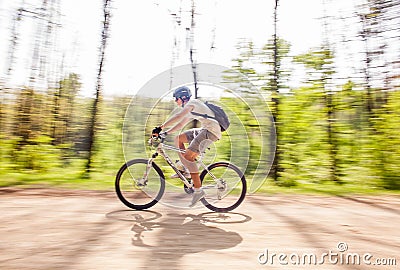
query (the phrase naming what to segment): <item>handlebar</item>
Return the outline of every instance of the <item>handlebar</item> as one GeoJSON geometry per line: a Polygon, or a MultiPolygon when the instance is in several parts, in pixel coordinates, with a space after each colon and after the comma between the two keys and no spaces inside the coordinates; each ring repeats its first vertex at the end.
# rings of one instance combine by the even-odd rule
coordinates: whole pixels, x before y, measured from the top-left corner
{"type": "Polygon", "coordinates": [[[163,133],[158,134],[158,136],[156,136],[157,138],[161,140],[161,142],[165,142],[163,141],[165,140],[167,135],[166,134],[162,132],[163,133]]]}
{"type": "Polygon", "coordinates": [[[166,134],[162,133],[158,134],[152,134],[152,135],[149,141],[149,144],[152,145],[156,142],[157,143],[162,143],[164,142],[166,138],[166,134]]]}

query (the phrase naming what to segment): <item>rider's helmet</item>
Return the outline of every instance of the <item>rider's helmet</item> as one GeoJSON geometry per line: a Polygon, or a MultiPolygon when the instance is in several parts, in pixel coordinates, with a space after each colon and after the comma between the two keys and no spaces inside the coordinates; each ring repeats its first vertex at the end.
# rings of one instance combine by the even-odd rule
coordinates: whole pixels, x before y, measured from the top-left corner
{"type": "Polygon", "coordinates": [[[180,87],[178,87],[178,88],[174,90],[173,95],[174,98],[177,99],[179,98],[185,101],[189,100],[191,96],[192,96],[191,91],[188,87],[184,86],[180,87]]]}

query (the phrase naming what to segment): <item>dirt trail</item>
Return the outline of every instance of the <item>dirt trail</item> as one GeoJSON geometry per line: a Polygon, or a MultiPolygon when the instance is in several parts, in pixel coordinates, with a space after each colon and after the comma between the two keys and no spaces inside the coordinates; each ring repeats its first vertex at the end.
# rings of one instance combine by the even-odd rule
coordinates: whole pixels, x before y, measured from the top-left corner
{"type": "Polygon", "coordinates": [[[204,207],[191,210],[173,208],[158,204],[148,211],[132,211],[120,203],[113,192],[66,191],[43,189],[20,190],[0,189],[0,269],[242,269],[400,269],[400,233],[398,229],[400,218],[400,196],[371,196],[343,197],[303,196],[296,195],[248,196],[243,203],[234,213],[218,214],[210,212],[204,207]],[[378,263],[394,264],[398,266],[378,265],[378,263]]]}

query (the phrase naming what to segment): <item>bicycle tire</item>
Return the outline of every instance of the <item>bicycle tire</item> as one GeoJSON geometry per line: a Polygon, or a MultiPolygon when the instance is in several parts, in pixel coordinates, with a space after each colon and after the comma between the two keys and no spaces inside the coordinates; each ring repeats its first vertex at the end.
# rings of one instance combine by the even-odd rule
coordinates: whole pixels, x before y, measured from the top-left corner
{"type": "MultiPolygon", "coordinates": [[[[115,189],[118,197],[123,204],[130,208],[137,210],[142,210],[147,209],[153,206],[160,200],[164,193],[165,189],[165,178],[163,173],[161,169],[153,162],[151,167],[155,170],[150,170],[149,177],[151,173],[154,177],[152,184],[156,184],[156,176],[158,176],[159,182],[159,186],[155,186],[152,190],[149,189],[147,192],[142,188],[137,187],[138,190],[135,193],[134,187],[135,189],[134,177],[133,172],[139,176],[143,176],[144,172],[143,168],[147,167],[148,160],[144,159],[134,159],[125,163],[119,170],[116,176],[115,185],[115,189]],[[127,197],[140,197],[144,198],[143,194],[149,198],[149,202],[144,203],[140,203],[132,202],[132,199],[127,197]],[[122,187],[125,183],[125,177],[129,185],[132,190],[125,191],[122,187]],[[136,165],[142,165],[142,169],[137,171],[132,168],[136,165]],[[155,194],[148,194],[151,192],[155,194]]],[[[147,185],[144,187],[148,187],[147,185]]]]}
{"type": "Polygon", "coordinates": [[[207,167],[207,169],[203,170],[200,176],[201,181],[204,188],[203,182],[206,176],[209,175],[208,172],[209,171],[213,174],[218,177],[216,173],[216,168],[225,168],[226,172],[223,172],[223,175],[226,175],[226,173],[229,169],[235,173],[231,177],[237,177],[231,184],[231,189],[226,193],[224,197],[226,197],[231,193],[233,193],[234,187],[232,184],[233,183],[238,187],[234,190],[239,193],[234,200],[234,202],[222,207],[217,205],[219,201],[220,202],[226,198],[218,199],[207,198],[207,189],[206,192],[206,196],[200,200],[208,209],[217,212],[228,212],[233,210],[239,206],[243,201],[245,197],[247,190],[247,183],[244,175],[238,167],[233,164],[226,162],[218,162],[212,164],[207,167]],[[240,191],[236,190],[240,189],[240,191]]]}

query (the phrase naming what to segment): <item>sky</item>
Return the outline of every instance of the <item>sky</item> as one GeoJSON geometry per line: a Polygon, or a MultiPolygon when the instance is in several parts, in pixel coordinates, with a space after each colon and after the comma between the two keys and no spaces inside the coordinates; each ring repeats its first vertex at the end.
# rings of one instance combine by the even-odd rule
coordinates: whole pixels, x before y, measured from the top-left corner
{"type": "MultiPolygon", "coordinates": [[[[150,1],[146,0],[113,0],[110,35],[106,53],[105,71],[103,77],[103,90],[106,95],[113,94],[133,95],[148,81],[171,67],[172,60],[174,66],[190,64],[187,28],[190,28],[191,0],[150,1]],[[177,24],[172,15],[174,13],[181,17],[181,25],[177,24]]],[[[196,25],[194,31],[194,57],[197,63],[209,63],[230,67],[232,59],[239,55],[236,46],[241,39],[252,40],[256,46],[263,46],[273,34],[273,0],[249,0],[245,1],[233,0],[196,0],[196,25]],[[215,48],[211,50],[211,43],[215,48]]],[[[62,63],[65,73],[74,72],[81,76],[83,94],[90,97],[95,91],[102,17],[102,0],[65,0],[61,2],[61,16],[57,19],[62,26],[58,28],[57,38],[54,42],[59,49],[53,56],[63,59],[62,63]]],[[[323,0],[281,0],[279,8],[279,24],[278,35],[292,43],[291,55],[303,53],[312,48],[322,44],[323,28],[320,18],[324,15],[323,0]]],[[[0,42],[0,78],[4,78],[16,85],[26,84],[31,64],[32,50],[34,44],[35,20],[28,18],[22,21],[20,30],[21,36],[16,54],[17,58],[12,76],[8,78],[6,73],[7,53],[9,49],[9,38],[0,42]]],[[[0,0],[0,36],[10,37],[11,17],[23,1],[25,8],[34,10],[40,7],[41,0],[0,0]]],[[[329,12],[338,14],[351,10],[352,1],[340,0],[328,6],[329,12]]]]}

